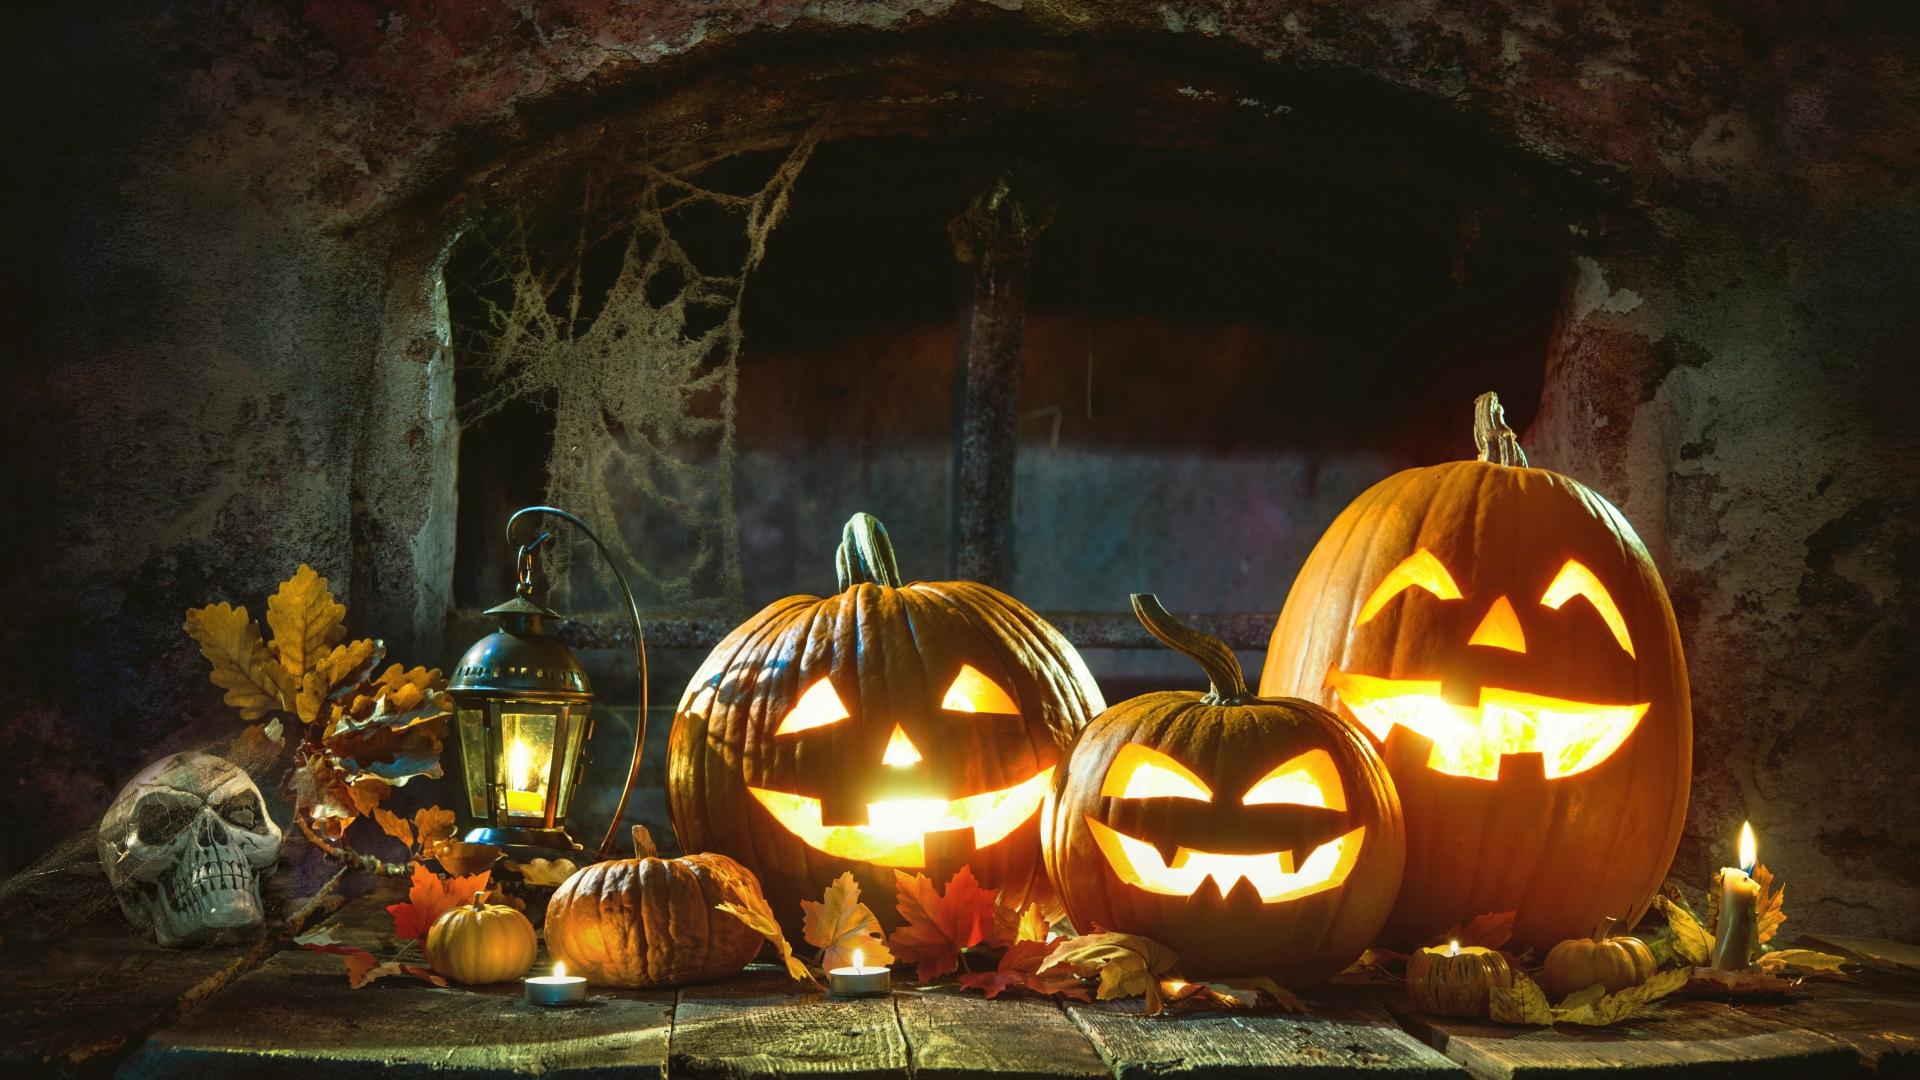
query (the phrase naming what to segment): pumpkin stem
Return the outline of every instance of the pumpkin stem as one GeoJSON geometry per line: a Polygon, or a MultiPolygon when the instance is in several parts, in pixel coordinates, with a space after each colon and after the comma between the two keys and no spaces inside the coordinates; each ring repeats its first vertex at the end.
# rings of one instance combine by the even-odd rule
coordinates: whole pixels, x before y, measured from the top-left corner
{"type": "Polygon", "coordinates": [[[1198,662],[1209,678],[1212,688],[1203,700],[1213,704],[1240,704],[1254,699],[1246,683],[1243,669],[1235,653],[1219,639],[1181,624],[1167,611],[1154,594],[1131,594],[1133,610],[1142,625],[1157,639],[1198,662]]]}
{"type": "Polygon", "coordinates": [[[1474,436],[1480,461],[1492,461],[1491,454],[1498,453],[1498,464],[1524,467],[1528,465],[1528,460],[1516,434],[1506,423],[1503,408],[1495,391],[1488,391],[1475,398],[1474,436]]]}
{"type": "Polygon", "coordinates": [[[485,890],[478,890],[473,895],[471,903],[472,910],[477,911],[481,911],[485,906],[484,902],[487,894],[485,890]]]}
{"type": "Polygon", "coordinates": [[[649,858],[658,857],[658,848],[646,826],[637,824],[631,827],[635,858],[649,858]]]}
{"type": "Polygon", "coordinates": [[[877,518],[863,512],[853,514],[844,528],[841,542],[836,552],[836,570],[839,591],[844,591],[856,584],[871,583],[887,587],[897,588],[903,585],[893,549],[884,526],[877,518]]]}
{"type": "Polygon", "coordinates": [[[1596,943],[1606,942],[1617,922],[1617,917],[1607,916],[1594,932],[1592,940],[1596,943]]]}

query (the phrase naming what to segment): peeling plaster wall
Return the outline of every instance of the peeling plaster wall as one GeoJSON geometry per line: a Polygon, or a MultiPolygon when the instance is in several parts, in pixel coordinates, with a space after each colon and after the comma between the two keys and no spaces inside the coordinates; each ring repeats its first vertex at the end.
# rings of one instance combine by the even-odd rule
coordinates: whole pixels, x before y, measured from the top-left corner
{"type": "Polygon", "coordinates": [[[0,868],[11,869],[90,820],[141,762],[230,725],[179,626],[182,609],[220,596],[258,608],[277,578],[307,559],[347,592],[355,619],[403,649],[435,647],[452,512],[432,479],[453,451],[435,371],[442,328],[430,272],[464,211],[552,139],[590,145],[597,119],[640,109],[661,139],[724,149],[729,132],[776,133],[870,71],[890,89],[843,103],[850,127],[938,107],[981,124],[1098,81],[1096,55],[1156,57],[1156,74],[1098,104],[1131,125],[1177,128],[1203,112],[1238,138],[1285,140],[1289,121],[1333,104],[1236,90],[1245,70],[1348,76],[1609,193],[1614,210],[1585,237],[1529,442],[1537,458],[1608,491],[1638,525],[1671,583],[1693,669],[1697,731],[1695,799],[1677,870],[1695,879],[1722,862],[1743,815],[1760,827],[1764,856],[1793,885],[1793,925],[1920,939],[1920,704],[1915,691],[1915,436],[1920,46],[1900,7],[1519,2],[1285,3],[465,3],[228,0],[22,16],[33,101],[21,102],[23,169],[9,280],[18,347],[6,369],[2,439],[14,506],[3,549],[10,580],[0,670],[0,751],[11,765],[0,868]],[[887,57],[948,49],[925,73],[887,57]]]}

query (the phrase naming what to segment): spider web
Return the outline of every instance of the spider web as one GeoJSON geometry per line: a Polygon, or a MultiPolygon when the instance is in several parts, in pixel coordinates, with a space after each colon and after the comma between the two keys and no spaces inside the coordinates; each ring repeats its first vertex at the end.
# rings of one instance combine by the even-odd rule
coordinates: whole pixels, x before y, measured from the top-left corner
{"type": "MultiPolygon", "coordinates": [[[[473,271],[451,286],[466,291],[479,317],[458,328],[455,363],[476,387],[458,404],[457,418],[464,431],[515,401],[552,410],[554,442],[546,463],[546,502],[572,511],[591,523],[649,604],[677,610],[737,607],[743,594],[733,486],[736,387],[743,337],[740,314],[746,288],[818,139],[809,131],[752,191],[727,191],[695,182],[705,169],[673,171],[643,162],[591,171],[540,205],[515,209],[462,239],[482,246],[473,271]]],[[[548,573],[558,599],[605,608],[616,594],[604,566],[577,537],[556,546],[548,573]]]]}

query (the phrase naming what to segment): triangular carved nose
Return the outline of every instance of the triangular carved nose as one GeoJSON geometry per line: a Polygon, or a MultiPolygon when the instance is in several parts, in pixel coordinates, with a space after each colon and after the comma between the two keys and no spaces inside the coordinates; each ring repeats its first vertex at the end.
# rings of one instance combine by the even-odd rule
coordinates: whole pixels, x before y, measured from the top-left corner
{"type": "Polygon", "coordinates": [[[923,758],[901,726],[896,724],[883,755],[882,762],[885,766],[902,767],[918,764],[923,758]]]}
{"type": "Polygon", "coordinates": [[[1508,598],[1503,595],[1494,602],[1469,640],[1469,644],[1504,649],[1519,653],[1527,652],[1525,638],[1516,613],[1508,598]]]}

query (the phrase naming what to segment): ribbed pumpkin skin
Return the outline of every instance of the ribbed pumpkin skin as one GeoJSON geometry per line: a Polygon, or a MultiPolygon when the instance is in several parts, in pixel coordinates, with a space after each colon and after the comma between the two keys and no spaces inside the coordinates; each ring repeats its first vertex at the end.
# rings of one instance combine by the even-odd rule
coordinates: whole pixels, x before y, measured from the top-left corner
{"type": "MultiPolygon", "coordinates": [[[[799,935],[802,899],[815,900],[840,873],[854,872],[868,906],[890,927],[895,922],[894,869],[836,857],[811,847],[779,823],[747,790],[751,786],[821,799],[828,823],[865,824],[865,805],[897,796],[908,784],[949,799],[1010,788],[1057,764],[1072,737],[1102,705],[1097,687],[1072,645],[1024,604],[988,586],[969,582],[912,583],[896,587],[864,580],[828,597],[796,596],[776,601],[727,636],[711,653],[684,694],[671,733],[668,788],[674,829],[683,849],[723,851],[754,869],[790,938],[799,935]],[[941,709],[942,696],[964,664],[972,665],[1000,685],[1019,707],[1019,717],[949,713],[941,709]],[[776,737],[775,731],[802,693],[823,677],[831,679],[850,718],[819,729],[776,737]],[[894,725],[905,731],[924,760],[908,769],[881,765],[894,725]]],[[[999,843],[976,850],[970,829],[930,836],[925,866],[899,868],[944,882],[964,864],[1008,905],[1052,901],[1040,860],[1038,812],[999,843]]]]}
{"type": "Polygon", "coordinates": [[[1096,718],[1073,745],[1068,768],[1057,774],[1045,811],[1045,862],[1074,926],[1141,934],[1170,947],[1179,957],[1179,974],[1191,979],[1270,975],[1292,988],[1313,985],[1345,969],[1370,945],[1393,904],[1401,879],[1404,842],[1399,806],[1384,765],[1363,736],[1320,707],[1305,701],[1257,699],[1243,704],[1209,704],[1196,692],[1155,692],[1117,704],[1096,718]],[[1264,904],[1244,880],[1224,899],[1210,878],[1189,898],[1150,893],[1119,880],[1085,822],[1088,815],[1121,832],[1140,839],[1169,838],[1197,850],[1244,854],[1292,849],[1297,863],[1316,845],[1359,825],[1367,827],[1358,861],[1343,884],[1300,899],[1264,904]],[[1348,811],[1337,828],[1309,809],[1275,829],[1276,815],[1257,815],[1239,799],[1262,775],[1295,756],[1317,748],[1328,751],[1337,766],[1348,811]],[[1173,798],[1123,799],[1100,795],[1107,772],[1119,750],[1134,742],[1173,758],[1202,779],[1215,794],[1211,804],[1173,798]]]}
{"type": "Polygon", "coordinates": [[[1489,1014],[1490,988],[1511,986],[1511,969],[1499,952],[1484,949],[1464,950],[1455,956],[1423,949],[1409,957],[1405,974],[1405,983],[1409,998],[1417,1010],[1434,1015],[1483,1018],[1489,1014]]]}
{"type": "Polygon", "coordinates": [[[1648,946],[1638,938],[1602,936],[1591,939],[1571,939],[1555,945],[1549,952],[1544,963],[1541,984],[1550,997],[1557,1000],[1597,983],[1602,983],[1609,994],[1646,982],[1656,972],[1657,965],[1648,946]]]}
{"type": "Polygon", "coordinates": [[[1498,780],[1452,776],[1428,768],[1426,738],[1395,726],[1382,750],[1402,802],[1408,834],[1405,892],[1384,931],[1384,944],[1407,949],[1483,913],[1517,910],[1512,948],[1546,948],[1616,915],[1628,926],[1643,913],[1662,881],[1680,836],[1689,793],[1692,731],[1688,682],[1674,614],[1657,572],[1630,525],[1610,503],[1578,482],[1544,469],[1468,461],[1403,471],[1368,489],[1335,519],[1298,574],[1271,641],[1261,685],[1262,695],[1296,695],[1320,702],[1352,720],[1327,682],[1329,669],[1402,680],[1445,679],[1464,689],[1491,686],[1589,703],[1651,703],[1635,730],[1607,759],[1585,771],[1547,781],[1532,755],[1506,756],[1498,780]],[[1364,626],[1354,622],[1371,591],[1401,561],[1423,547],[1439,559],[1464,596],[1447,602],[1414,588],[1402,592],[1364,626]],[[1587,601],[1572,600],[1556,611],[1539,604],[1548,583],[1570,557],[1596,573],[1622,614],[1636,652],[1628,656],[1587,601]],[[1478,623],[1501,596],[1508,597],[1526,634],[1526,654],[1467,644],[1478,623]]]}
{"type": "Polygon", "coordinates": [[[714,907],[759,890],[751,872],[723,855],[699,854],[673,859],[646,857],[593,864],[576,873],[560,886],[549,903],[544,926],[549,952],[594,985],[629,988],[655,987],[714,980],[736,973],[754,958],[765,941],[737,918],[714,907]]]}
{"type": "Polygon", "coordinates": [[[423,949],[432,969],[462,985],[484,985],[520,978],[530,969],[538,948],[537,935],[530,921],[519,911],[503,905],[484,905],[477,901],[443,913],[430,928],[423,949]]]}

